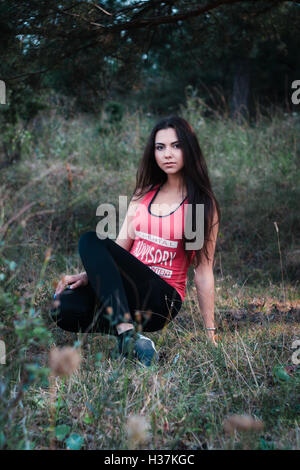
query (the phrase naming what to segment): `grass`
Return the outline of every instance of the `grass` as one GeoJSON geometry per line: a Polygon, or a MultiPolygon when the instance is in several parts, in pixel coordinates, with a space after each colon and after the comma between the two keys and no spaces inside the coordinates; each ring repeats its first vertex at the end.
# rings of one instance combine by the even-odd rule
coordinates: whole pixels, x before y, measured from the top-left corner
{"type": "Polygon", "coordinates": [[[62,274],[80,272],[82,267],[77,250],[80,234],[97,227],[96,207],[105,201],[118,206],[118,195],[130,195],[134,187],[136,166],[155,117],[128,113],[122,121],[113,126],[94,117],[81,115],[66,121],[55,107],[47,116],[42,114],[28,127],[21,160],[2,170],[1,192],[0,339],[6,340],[7,364],[0,366],[0,448],[19,449],[43,449],[51,447],[51,421],[55,415],[55,448],[114,449],[143,448],[152,449],[299,449],[299,367],[292,362],[292,344],[299,336],[299,215],[296,210],[299,197],[299,117],[277,110],[270,119],[259,115],[254,123],[239,126],[225,117],[204,118],[202,101],[194,97],[181,112],[194,126],[208,164],[214,189],[221,206],[222,218],[215,259],[215,314],[218,327],[218,348],[214,348],[206,339],[190,271],[185,301],[179,315],[166,331],[148,334],[160,347],[160,363],[148,369],[113,357],[114,338],[98,334],[86,336],[60,331],[48,318],[55,283],[62,274]],[[51,346],[77,345],[81,355],[81,367],[67,379],[56,378],[54,403],[48,378],[48,353],[51,346]],[[264,431],[237,432],[228,436],[223,429],[224,418],[232,414],[248,414],[264,422],[264,431]],[[150,425],[146,434],[138,428],[136,443],[129,439],[133,424],[128,419],[135,415],[150,425]]]}

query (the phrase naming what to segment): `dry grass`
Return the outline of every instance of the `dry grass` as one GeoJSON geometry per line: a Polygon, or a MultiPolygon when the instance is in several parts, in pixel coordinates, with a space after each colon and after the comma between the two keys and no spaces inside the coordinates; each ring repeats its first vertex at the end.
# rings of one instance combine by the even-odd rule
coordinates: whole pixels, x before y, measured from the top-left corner
{"type": "Polygon", "coordinates": [[[1,368],[0,448],[49,448],[51,443],[57,448],[77,446],[87,449],[127,449],[131,447],[153,449],[299,449],[299,368],[292,361],[292,344],[299,336],[300,299],[297,278],[299,274],[299,217],[296,210],[299,174],[298,151],[299,119],[277,113],[271,121],[262,120],[255,126],[238,126],[226,119],[204,120],[194,101],[183,112],[194,125],[207,158],[213,182],[222,210],[222,220],[215,260],[216,301],[215,312],[218,328],[218,347],[214,348],[206,339],[190,271],[186,298],[180,314],[164,333],[159,332],[148,334],[160,347],[160,362],[149,369],[113,357],[114,339],[100,334],[82,336],[58,330],[48,316],[54,286],[61,274],[80,272],[82,267],[77,250],[79,235],[96,227],[96,208],[102,201],[117,204],[119,195],[129,195],[134,186],[136,164],[153,119],[129,114],[116,130],[98,134],[98,123],[85,115],[66,122],[55,112],[48,118],[41,116],[30,128],[31,139],[21,161],[3,171],[1,187],[1,247],[0,316],[1,335],[7,343],[7,364],[1,368]],[[48,380],[48,353],[53,346],[74,345],[81,345],[81,366],[67,379],[57,377],[54,382],[56,400],[52,403],[48,380]],[[225,433],[224,424],[233,415],[247,415],[252,423],[264,423],[249,430],[235,425],[231,433],[225,433]],[[274,221],[279,230],[277,239],[274,221]]]}

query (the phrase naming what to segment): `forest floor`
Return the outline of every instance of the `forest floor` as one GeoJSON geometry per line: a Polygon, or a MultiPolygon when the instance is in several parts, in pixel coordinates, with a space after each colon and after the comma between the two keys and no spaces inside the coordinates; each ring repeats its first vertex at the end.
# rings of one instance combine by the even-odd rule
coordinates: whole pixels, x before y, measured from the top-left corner
{"type": "Polygon", "coordinates": [[[60,331],[49,317],[55,285],[62,275],[78,273],[83,269],[77,250],[78,240],[83,232],[97,229],[96,207],[107,201],[117,207],[120,194],[130,196],[134,187],[136,167],[155,118],[138,114],[129,114],[119,123],[112,125],[99,123],[96,118],[81,116],[65,121],[56,110],[48,115],[41,114],[22,135],[22,158],[1,171],[1,207],[0,338],[6,344],[6,364],[0,365],[0,449],[192,449],[300,449],[299,411],[300,353],[296,342],[299,338],[300,301],[299,282],[300,265],[299,228],[299,117],[278,112],[270,118],[260,117],[255,124],[238,125],[228,119],[204,118],[195,100],[181,111],[194,127],[207,162],[214,190],[220,205],[222,217],[215,257],[215,312],[218,346],[214,347],[207,339],[204,331],[191,269],[188,276],[186,296],[179,315],[165,330],[147,334],[156,343],[160,353],[159,363],[147,368],[132,361],[122,360],[114,355],[115,338],[99,334],[84,335],[60,331]],[[47,355],[52,347],[75,346],[81,358],[80,368],[67,378],[51,378],[47,355]],[[244,424],[243,415],[253,417],[244,424]],[[239,415],[233,423],[231,415],[239,415]]]}

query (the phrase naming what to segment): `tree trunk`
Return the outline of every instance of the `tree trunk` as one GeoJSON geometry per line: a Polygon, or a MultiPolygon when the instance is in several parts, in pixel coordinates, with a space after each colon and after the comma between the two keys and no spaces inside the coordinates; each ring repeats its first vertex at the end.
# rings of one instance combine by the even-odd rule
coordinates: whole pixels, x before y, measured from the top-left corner
{"type": "Polygon", "coordinates": [[[248,105],[249,85],[249,79],[250,71],[249,60],[240,58],[235,63],[233,83],[232,99],[231,106],[231,117],[239,123],[241,123],[244,119],[248,119],[249,115],[248,105]]]}

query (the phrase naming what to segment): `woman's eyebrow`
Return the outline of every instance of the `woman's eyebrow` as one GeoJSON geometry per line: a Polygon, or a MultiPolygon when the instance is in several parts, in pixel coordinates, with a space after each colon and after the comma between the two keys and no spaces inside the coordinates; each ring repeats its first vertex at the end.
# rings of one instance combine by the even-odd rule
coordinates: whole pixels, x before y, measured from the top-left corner
{"type": "MultiPolygon", "coordinates": [[[[156,142],[155,145],[159,145],[157,144],[161,145],[165,145],[165,144],[158,142],[156,142]]],[[[179,143],[178,139],[177,141],[171,143],[171,145],[175,145],[173,144],[179,143]]]]}

